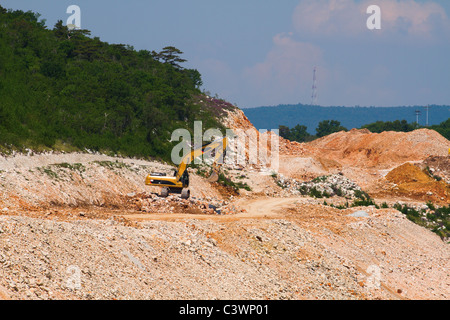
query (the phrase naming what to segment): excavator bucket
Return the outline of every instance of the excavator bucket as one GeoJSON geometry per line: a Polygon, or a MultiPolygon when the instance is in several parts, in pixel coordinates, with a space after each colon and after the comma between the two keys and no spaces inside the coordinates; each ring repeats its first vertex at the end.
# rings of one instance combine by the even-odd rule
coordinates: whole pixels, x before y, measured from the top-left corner
{"type": "Polygon", "coordinates": [[[218,176],[217,172],[213,172],[207,179],[208,182],[217,182],[219,179],[219,174],[218,176]]]}

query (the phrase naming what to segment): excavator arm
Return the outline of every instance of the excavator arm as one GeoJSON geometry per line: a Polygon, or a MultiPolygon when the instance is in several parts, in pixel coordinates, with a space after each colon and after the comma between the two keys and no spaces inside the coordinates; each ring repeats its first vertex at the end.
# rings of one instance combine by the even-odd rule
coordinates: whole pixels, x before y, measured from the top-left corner
{"type": "Polygon", "coordinates": [[[228,142],[226,137],[204,145],[200,148],[192,151],[187,155],[183,158],[178,168],[176,176],[179,181],[185,172],[189,164],[191,164],[194,159],[204,154],[210,155],[211,159],[213,159],[213,171],[212,175],[207,180],[213,182],[217,181],[215,178],[216,175],[218,180],[218,171],[223,160],[225,158],[227,145],[228,142]],[[222,157],[222,161],[219,161],[221,157],[222,157]]]}

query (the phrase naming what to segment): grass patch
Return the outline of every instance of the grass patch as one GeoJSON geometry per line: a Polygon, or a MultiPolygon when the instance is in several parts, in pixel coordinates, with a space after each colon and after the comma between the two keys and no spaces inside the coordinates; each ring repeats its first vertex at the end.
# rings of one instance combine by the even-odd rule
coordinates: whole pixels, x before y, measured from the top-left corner
{"type": "Polygon", "coordinates": [[[218,182],[223,185],[234,189],[237,191],[240,189],[245,189],[243,190],[251,191],[252,189],[248,185],[247,183],[239,182],[233,182],[230,178],[226,177],[224,173],[220,173],[218,182]]]}
{"type": "Polygon", "coordinates": [[[127,169],[131,168],[129,165],[123,162],[120,162],[116,160],[117,161],[96,161],[92,162],[95,163],[101,166],[112,170],[113,169],[123,169],[123,168],[127,169]]]}
{"type": "Polygon", "coordinates": [[[86,169],[84,165],[80,163],[72,163],[74,164],[66,163],[58,163],[60,164],[55,164],[52,166],[56,166],[56,167],[68,169],[74,171],[84,172],[86,169]]]}
{"type": "Polygon", "coordinates": [[[322,176],[318,177],[312,180],[312,182],[317,182],[315,183],[321,182],[325,182],[328,178],[328,176],[322,176]]]}
{"type": "Polygon", "coordinates": [[[37,170],[42,173],[47,174],[50,178],[54,179],[58,179],[59,178],[58,174],[50,169],[50,167],[41,167],[37,168],[37,170]]]}

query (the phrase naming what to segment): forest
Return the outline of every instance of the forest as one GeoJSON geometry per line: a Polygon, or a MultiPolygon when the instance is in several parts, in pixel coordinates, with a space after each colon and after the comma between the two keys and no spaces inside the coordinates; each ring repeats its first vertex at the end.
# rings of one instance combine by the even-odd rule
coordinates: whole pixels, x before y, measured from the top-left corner
{"type": "MultiPolygon", "coordinates": [[[[316,134],[314,135],[310,134],[307,127],[299,124],[291,128],[287,126],[281,125],[279,127],[279,132],[280,136],[291,141],[304,142],[308,142],[336,132],[344,131],[348,131],[348,129],[342,126],[340,122],[336,120],[322,120],[316,129],[316,134]]],[[[418,129],[425,128],[437,131],[446,138],[450,140],[450,118],[440,124],[427,127],[421,126],[416,123],[409,123],[405,120],[385,121],[379,121],[362,126],[360,129],[367,129],[374,133],[380,133],[385,131],[408,132],[418,129]]]]}
{"type": "Polygon", "coordinates": [[[312,136],[316,135],[316,130],[321,122],[326,121],[330,122],[335,121],[339,122],[342,127],[350,130],[354,128],[362,128],[366,127],[373,132],[390,131],[409,131],[418,128],[427,127],[436,130],[448,138],[448,124],[445,120],[450,118],[450,106],[442,105],[430,105],[428,112],[423,106],[367,107],[356,106],[352,107],[336,106],[315,106],[300,104],[295,105],[281,105],[269,107],[260,107],[243,109],[245,114],[257,129],[278,129],[281,125],[292,129],[298,125],[306,127],[307,133],[312,136]],[[416,117],[416,112],[420,112],[419,118],[416,117]]]}
{"type": "Polygon", "coordinates": [[[202,81],[200,73],[196,70],[183,68],[182,51],[170,45],[159,52],[143,50],[137,51],[131,46],[123,44],[110,44],[90,35],[90,30],[70,30],[59,20],[52,29],[48,29],[38,13],[8,10],[0,7],[0,153],[30,149],[37,151],[53,150],[70,151],[89,150],[128,156],[169,159],[173,143],[169,140],[174,129],[183,128],[192,131],[194,121],[203,121],[203,127],[223,129],[213,112],[200,103],[202,95],[200,88],[202,81]]]}

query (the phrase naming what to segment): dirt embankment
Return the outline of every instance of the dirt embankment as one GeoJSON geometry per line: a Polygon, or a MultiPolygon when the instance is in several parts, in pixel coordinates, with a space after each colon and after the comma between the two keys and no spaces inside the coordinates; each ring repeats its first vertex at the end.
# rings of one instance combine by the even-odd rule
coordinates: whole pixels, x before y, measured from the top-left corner
{"type": "Polygon", "coordinates": [[[154,170],[158,171],[169,170],[169,166],[161,164],[153,164],[133,159],[125,159],[110,157],[102,155],[74,153],[70,154],[50,154],[20,155],[0,158],[0,179],[2,186],[0,200],[2,207],[11,210],[30,209],[56,206],[79,207],[83,206],[120,207],[129,192],[145,192],[145,186],[142,182],[146,175],[154,170]]]}
{"type": "Polygon", "coordinates": [[[314,153],[341,163],[355,167],[361,167],[368,168],[373,167],[379,169],[388,169],[408,161],[423,161],[431,155],[438,156],[446,156],[450,147],[450,142],[434,130],[422,129],[411,132],[394,132],[372,133],[367,130],[357,130],[355,129],[348,132],[339,132],[314,141],[308,144],[316,149],[314,153]]]}
{"type": "Polygon", "coordinates": [[[438,180],[419,167],[410,163],[406,163],[389,172],[386,176],[386,181],[391,184],[387,191],[393,196],[401,197],[405,196],[426,202],[439,203],[437,204],[447,205],[450,201],[450,185],[441,179],[438,180]]]}

